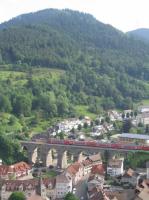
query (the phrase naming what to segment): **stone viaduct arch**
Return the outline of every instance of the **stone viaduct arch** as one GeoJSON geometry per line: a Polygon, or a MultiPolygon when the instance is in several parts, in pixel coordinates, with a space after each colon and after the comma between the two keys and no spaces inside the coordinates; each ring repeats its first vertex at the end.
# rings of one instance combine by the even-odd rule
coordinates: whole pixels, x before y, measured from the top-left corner
{"type": "Polygon", "coordinates": [[[22,147],[25,152],[26,150],[26,152],[28,159],[29,163],[34,164],[39,156],[40,152],[40,149],[38,145],[33,145],[31,146],[27,144],[22,144],[22,147]]]}
{"type": "Polygon", "coordinates": [[[45,160],[45,165],[48,166],[52,165],[53,166],[57,166],[57,158],[58,154],[56,149],[54,148],[50,148],[47,152],[46,156],[45,154],[45,159],[43,161],[45,160]]]}
{"type": "MultiPolygon", "coordinates": [[[[23,149],[27,151],[28,159],[30,163],[35,163],[37,159],[37,158],[41,160],[42,161],[44,166],[48,166],[51,165],[56,166],[60,168],[66,168],[70,162],[78,161],[81,162],[84,158],[85,160],[85,156],[99,153],[103,156],[105,150],[103,149],[94,148],[90,147],[85,148],[80,146],[78,147],[70,145],[62,146],[61,146],[54,144],[45,144],[47,143],[40,144],[33,142],[21,142],[23,149]]],[[[112,154],[115,154],[115,151],[113,150],[111,151],[109,151],[110,157],[114,155],[112,154]]]]}

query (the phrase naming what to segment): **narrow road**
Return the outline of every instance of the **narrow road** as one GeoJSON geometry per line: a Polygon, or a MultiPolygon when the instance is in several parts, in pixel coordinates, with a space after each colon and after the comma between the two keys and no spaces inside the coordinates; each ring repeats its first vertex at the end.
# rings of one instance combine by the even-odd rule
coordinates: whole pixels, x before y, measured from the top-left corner
{"type": "Polygon", "coordinates": [[[81,200],[87,200],[87,177],[86,177],[76,185],[76,191],[75,196],[79,198],[81,200]]]}

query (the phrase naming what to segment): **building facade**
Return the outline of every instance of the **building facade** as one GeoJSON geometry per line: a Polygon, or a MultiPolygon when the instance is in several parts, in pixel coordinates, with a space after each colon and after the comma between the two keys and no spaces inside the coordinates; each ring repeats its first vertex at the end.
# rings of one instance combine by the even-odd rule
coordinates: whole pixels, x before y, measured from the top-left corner
{"type": "Polygon", "coordinates": [[[64,198],[67,193],[72,191],[72,179],[70,175],[68,174],[62,174],[56,177],[56,183],[55,190],[56,198],[64,198]]]}
{"type": "Polygon", "coordinates": [[[27,200],[30,200],[31,196],[32,198],[35,196],[41,197],[42,200],[46,200],[47,198],[52,200],[55,199],[55,192],[53,189],[55,188],[55,179],[46,179],[48,178],[42,180],[42,181],[37,179],[23,180],[6,180],[1,181],[0,194],[0,199],[3,200],[8,200],[9,196],[14,192],[16,191],[20,191],[24,193],[26,197],[27,200]],[[54,193],[50,193],[53,192],[54,191],[54,193]]]}
{"type": "Polygon", "coordinates": [[[124,164],[123,166],[124,159],[123,158],[121,159],[113,159],[109,161],[107,168],[107,174],[109,174],[111,176],[117,176],[123,174],[124,170],[124,164]]]}
{"type": "Polygon", "coordinates": [[[10,179],[17,179],[17,178],[25,176],[29,174],[31,170],[31,166],[24,162],[18,162],[20,163],[16,163],[12,165],[0,165],[0,178],[5,180],[10,179]]]}

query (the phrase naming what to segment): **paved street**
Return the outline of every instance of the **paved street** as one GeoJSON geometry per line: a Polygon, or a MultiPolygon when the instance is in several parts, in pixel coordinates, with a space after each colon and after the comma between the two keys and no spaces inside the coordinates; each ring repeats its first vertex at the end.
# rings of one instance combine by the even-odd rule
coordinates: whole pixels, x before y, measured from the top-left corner
{"type": "Polygon", "coordinates": [[[87,184],[86,183],[87,177],[85,177],[84,180],[83,180],[76,185],[76,191],[75,195],[81,200],[87,200],[87,184]]]}

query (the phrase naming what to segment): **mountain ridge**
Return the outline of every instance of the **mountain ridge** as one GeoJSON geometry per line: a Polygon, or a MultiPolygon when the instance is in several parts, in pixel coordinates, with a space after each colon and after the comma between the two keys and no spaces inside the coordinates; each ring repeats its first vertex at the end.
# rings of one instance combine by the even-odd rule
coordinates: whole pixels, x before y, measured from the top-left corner
{"type": "Polygon", "coordinates": [[[141,28],[137,29],[127,32],[127,34],[135,37],[145,42],[149,42],[149,28],[141,28]]]}
{"type": "MultiPolygon", "coordinates": [[[[65,76],[60,79],[59,84],[63,86],[65,95],[69,101],[76,105],[78,104],[91,105],[91,110],[97,113],[100,98],[104,99],[101,106],[105,109],[116,107],[123,108],[128,108],[132,107],[132,102],[140,100],[149,97],[149,87],[148,83],[149,79],[149,45],[134,38],[120,31],[109,25],[103,24],[90,15],[75,11],[67,10],[47,9],[39,12],[22,15],[6,23],[0,25],[0,62],[2,65],[11,63],[23,70],[25,65],[30,69],[33,67],[45,67],[62,69],[66,71],[65,76]]],[[[47,91],[51,89],[46,88],[47,91]]]]}

